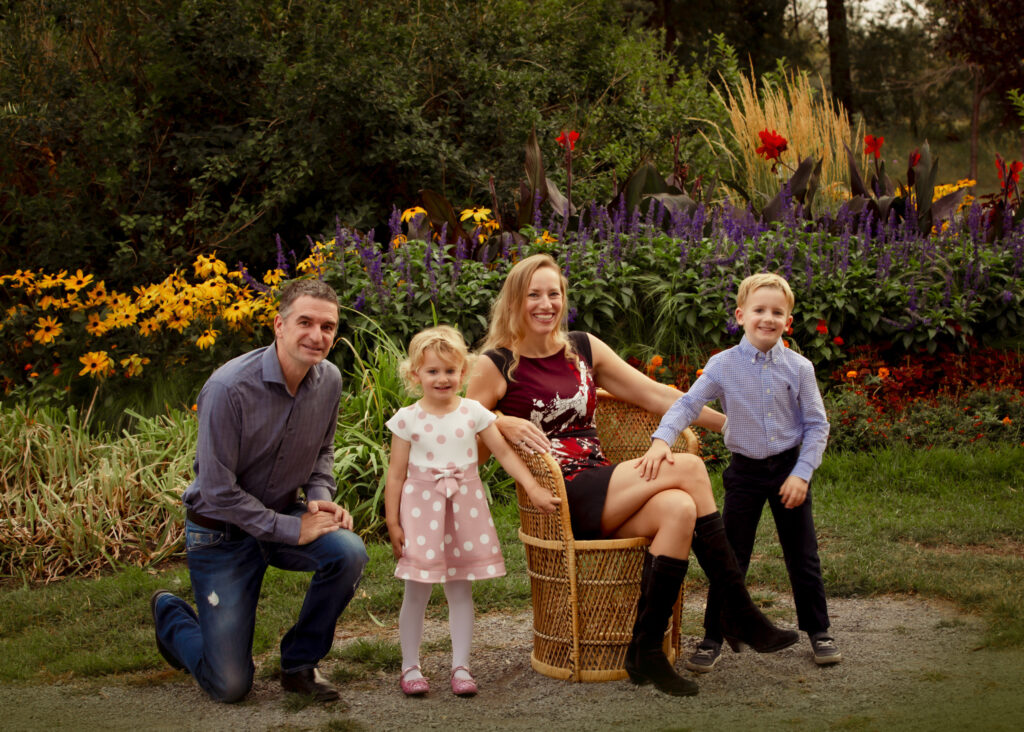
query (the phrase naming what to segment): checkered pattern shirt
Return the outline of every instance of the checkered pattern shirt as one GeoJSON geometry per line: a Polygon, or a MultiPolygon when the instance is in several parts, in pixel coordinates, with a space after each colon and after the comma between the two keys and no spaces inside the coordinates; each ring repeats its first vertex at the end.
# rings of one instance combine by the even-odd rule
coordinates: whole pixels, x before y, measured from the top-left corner
{"type": "Polygon", "coordinates": [[[678,399],[666,413],[652,437],[673,444],[681,431],[691,424],[706,403],[718,399],[727,419],[724,435],[725,445],[733,452],[755,459],[764,459],[800,445],[799,458],[791,474],[809,481],[814,470],[820,465],[829,432],[829,425],[812,364],[808,359],[778,343],[766,353],[759,351],[744,337],[738,345],[712,356],[700,376],[687,393],[678,399]]]}

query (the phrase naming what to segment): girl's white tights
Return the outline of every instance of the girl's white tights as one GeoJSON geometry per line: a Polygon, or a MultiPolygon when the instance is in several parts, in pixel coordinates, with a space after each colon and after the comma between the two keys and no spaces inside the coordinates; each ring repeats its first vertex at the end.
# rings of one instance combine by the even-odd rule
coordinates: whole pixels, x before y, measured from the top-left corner
{"type": "MultiPolygon", "coordinates": [[[[452,647],[452,668],[468,667],[474,622],[471,580],[454,580],[443,584],[449,607],[449,622],[452,647]]],[[[419,651],[422,639],[425,610],[431,594],[432,584],[406,580],[404,597],[399,617],[399,624],[403,671],[420,664],[419,651]]],[[[409,681],[423,676],[418,670],[412,670],[404,677],[409,681]]],[[[460,670],[456,675],[460,678],[470,678],[466,672],[460,670]]]]}

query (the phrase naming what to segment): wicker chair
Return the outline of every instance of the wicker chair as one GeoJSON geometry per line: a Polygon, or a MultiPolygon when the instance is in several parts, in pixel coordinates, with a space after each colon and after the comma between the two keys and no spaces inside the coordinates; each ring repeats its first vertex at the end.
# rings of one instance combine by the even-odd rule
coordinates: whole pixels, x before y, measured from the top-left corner
{"type": "MultiPolygon", "coordinates": [[[[534,615],[534,644],[530,665],[537,671],[550,677],[578,682],[598,682],[625,678],[624,662],[635,619],[644,556],[650,540],[641,538],[577,541],[573,538],[562,474],[552,455],[527,453],[513,445],[540,484],[563,499],[558,511],[546,516],[534,507],[520,485],[516,487],[521,527],[518,534],[525,548],[534,615]]],[[[605,455],[614,462],[640,457],[646,452],[659,417],[599,390],[596,417],[598,431],[605,455]]],[[[679,617],[682,600],[681,591],[666,638],[664,649],[672,662],[678,656],[680,645],[679,617]]],[[[700,446],[692,430],[686,430],[673,448],[697,454],[700,446]]]]}

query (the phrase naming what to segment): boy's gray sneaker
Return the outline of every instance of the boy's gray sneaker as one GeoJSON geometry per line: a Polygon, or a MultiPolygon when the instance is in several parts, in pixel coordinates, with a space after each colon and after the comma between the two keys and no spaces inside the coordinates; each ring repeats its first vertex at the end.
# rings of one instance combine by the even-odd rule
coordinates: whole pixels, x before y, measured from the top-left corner
{"type": "Polygon", "coordinates": [[[685,663],[685,668],[698,673],[705,673],[710,672],[719,659],[721,654],[721,643],[717,643],[708,639],[704,639],[698,646],[696,650],[685,663]]]}
{"type": "Polygon", "coordinates": [[[812,647],[814,660],[817,665],[829,665],[839,663],[842,659],[842,655],[835,643],[833,637],[826,631],[822,631],[811,636],[810,640],[812,647]]]}

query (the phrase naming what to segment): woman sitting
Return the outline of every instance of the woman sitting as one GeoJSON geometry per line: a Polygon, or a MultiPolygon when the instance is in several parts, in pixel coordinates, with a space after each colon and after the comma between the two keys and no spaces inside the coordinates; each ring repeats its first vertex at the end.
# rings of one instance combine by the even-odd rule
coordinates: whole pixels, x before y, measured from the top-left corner
{"type": "MultiPolygon", "coordinates": [[[[703,462],[698,456],[675,453],[652,480],[642,477],[635,461],[611,465],[602,453],[594,421],[597,386],[656,414],[663,414],[680,395],[673,387],[656,383],[628,365],[601,340],[581,332],[566,332],[567,283],[553,258],[543,253],[521,260],[510,271],[493,306],[483,357],[476,360],[466,396],[502,413],[496,423],[506,440],[527,450],[552,453],[563,471],[574,537],[580,539],[646,537],[652,541],[644,561],[636,620],[624,667],[637,685],[652,682],[661,691],[675,695],[697,694],[697,684],[676,674],[661,647],[672,609],[686,573],[691,546],[712,585],[721,588],[726,601],[722,614],[723,634],[735,651],[745,642],[760,652],[774,652],[797,642],[797,632],[776,628],[752,602],[723,527],[703,462]]],[[[720,431],[724,425],[724,415],[706,408],[696,424],[720,431]]]]}

